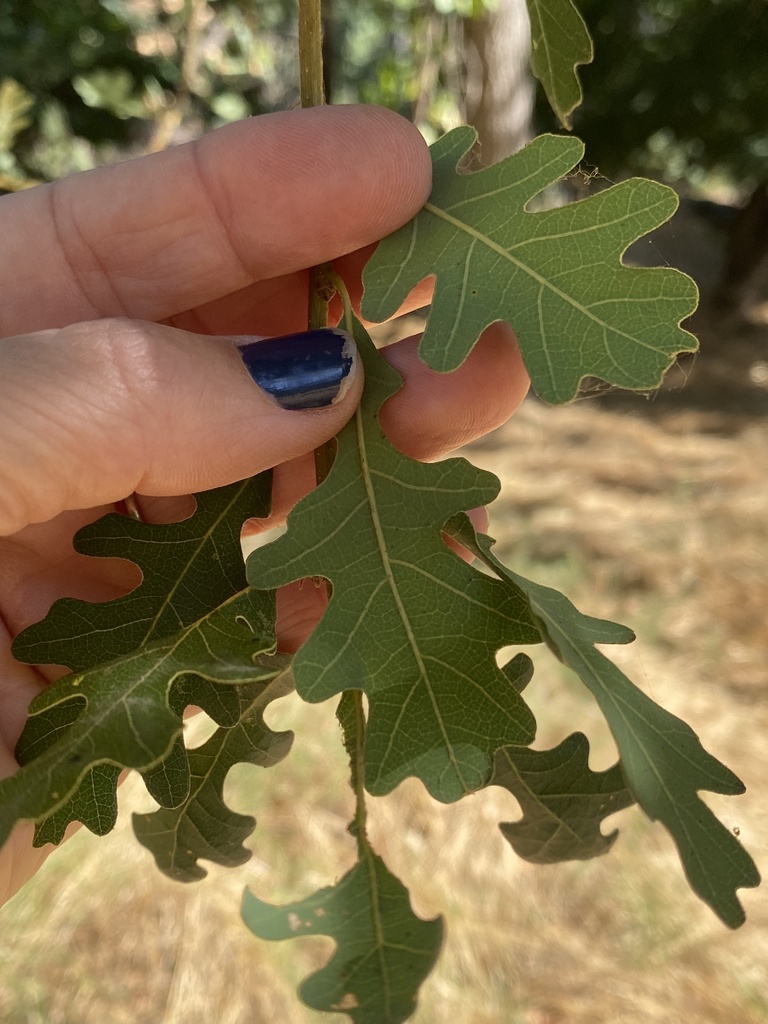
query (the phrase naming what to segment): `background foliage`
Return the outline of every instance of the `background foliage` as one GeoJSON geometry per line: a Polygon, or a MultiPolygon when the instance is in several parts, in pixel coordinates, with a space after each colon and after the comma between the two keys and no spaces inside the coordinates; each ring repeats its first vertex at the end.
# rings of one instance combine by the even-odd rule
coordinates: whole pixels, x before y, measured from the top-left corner
{"type": "MultiPolygon", "coordinates": [[[[244,115],[293,106],[297,100],[295,2],[289,0],[73,0],[7,0],[0,9],[0,78],[13,80],[21,89],[0,91],[0,171],[14,180],[52,178],[127,154],[157,149],[244,115]]],[[[609,176],[638,171],[700,186],[714,170],[745,190],[764,177],[768,146],[768,25],[762,1],[729,0],[704,4],[695,0],[585,0],[579,5],[595,40],[596,61],[582,70],[586,101],[574,117],[575,130],[587,143],[587,160],[609,176]]],[[[325,5],[326,89],[334,102],[381,102],[413,118],[431,139],[462,121],[469,87],[466,18],[484,13],[483,0],[333,0],[325,5]]],[[[556,127],[542,97],[534,113],[539,131],[556,127]]]]}
{"type": "Polygon", "coordinates": [[[751,184],[768,177],[768,61],[768,23],[764,3],[735,0],[702,3],[697,0],[585,0],[580,6],[595,41],[595,63],[582,71],[586,104],[574,116],[574,130],[585,140],[590,160],[610,176],[630,169],[701,185],[708,172],[717,171],[741,183],[751,184]]]}

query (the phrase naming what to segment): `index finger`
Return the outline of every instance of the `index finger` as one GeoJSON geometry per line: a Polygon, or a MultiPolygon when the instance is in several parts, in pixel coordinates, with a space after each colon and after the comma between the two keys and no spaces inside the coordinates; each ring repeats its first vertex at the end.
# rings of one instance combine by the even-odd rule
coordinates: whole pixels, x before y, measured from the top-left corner
{"type": "Polygon", "coordinates": [[[431,167],[427,148],[417,130],[401,117],[379,107],[340,106],[288,111],[249,119],[165,152],[84,173],[0,199],[0,277],[5,285],[0,321],[0,336],[61,326],[98,317],[121,315],[148,320],[165,319],[268,278],[280,276],[349,253],[384,236],[410,219],[425,202],[430,188],[431,167]]]}

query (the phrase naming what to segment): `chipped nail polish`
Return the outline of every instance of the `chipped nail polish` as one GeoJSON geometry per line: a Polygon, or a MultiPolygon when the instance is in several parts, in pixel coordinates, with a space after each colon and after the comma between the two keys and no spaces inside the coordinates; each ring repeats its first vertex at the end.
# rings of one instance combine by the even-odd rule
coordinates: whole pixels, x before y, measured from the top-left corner
{"type": "Polygon", "coordinates": [[[350,335],[339,329],[320,329],[261,340],[244,337],[236,339],[240,354],[251,377],[257,385],[270,395],[285,409],[300,410],[325,407],[335,403],[344,394],[352,377],[356,354],[355,342],[350,335]]]}

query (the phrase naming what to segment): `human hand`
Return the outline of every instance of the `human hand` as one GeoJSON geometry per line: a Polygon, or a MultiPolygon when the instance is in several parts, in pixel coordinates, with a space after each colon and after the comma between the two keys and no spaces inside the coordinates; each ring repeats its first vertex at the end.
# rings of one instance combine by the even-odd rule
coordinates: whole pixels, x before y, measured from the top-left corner
{"type": "MultiPolygon", "coordinates": [[[[4,290],[0,318],[0,451],[0,778],[17,770],[13,752],[31,699],[59,673],[49,666],[21,666],[10,655],[10,642],[23,628],[40,619],[59,596],[102,602],[125,593],[138,583],[136,570],[125,562],[85,558],[71,548],[74,533],[136,492],[143,519],[160,522],[182,518],[190,508],[189,492],[217,487],[276,465],[273,523],[311,486],[312,450],[338,431],[354,411],[362,388],[362,373],[351,373],[335,404],[303,411],[284,410],[253,385],[231,337],[287,334],[305,329],[307,267],[330,260],[359,298],[361,270],[373,242],[412,218],[429,194],[430,164],[425,145],[409,123],[376,107],[326,107],[258,117],[157,155],[82,174],[0,200],[0,265],[4,290]]],[[[499,324],[488,331],[464,366],[451,375],[437,375],[417,360],[415,337],[385,349],[385,357],[404,375],[404,388],[383,407],[382,424],[393,443],[414,458],[433,459],[506,421],[526,393],[527,381],[512,334],[499,324]]],[[[14,893],[37,869],[51,848],[32,849],[32,824],[23,824],[0,854],[0,902],[14,893]]],[[[296,648],[318,617],[318,590],[291,588],[281,595],[279,626],[282,648],[296,648]]],[[[427,301],[428,285],[412,295],[412,307],[427,301]]]]}

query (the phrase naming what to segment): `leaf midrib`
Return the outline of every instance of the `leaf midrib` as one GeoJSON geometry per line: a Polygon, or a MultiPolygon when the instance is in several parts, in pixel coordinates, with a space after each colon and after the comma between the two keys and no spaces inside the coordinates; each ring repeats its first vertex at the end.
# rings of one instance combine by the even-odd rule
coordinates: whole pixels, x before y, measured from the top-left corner
{"type": "MultiPolygon", "coordinates": [[[[145,685],[149,677],[155,674],[174,658],[178,650],[192,634],[200,631],[213,613],[212,612],[183,628],[175,638],[165,638],[155,641],[158,645],[158,658],[149,665],[146,670],[115,698],[101,714],[94,715],[87,693],[74,689],[76,681],[96,671],[103,671],[106,666],[101,666],[78,673],[72,683],[73,694],[63,695],[53,703],[46,704],[40,711],[47,710],[79,693],[84,696],[91,716],[90,723],[85,732],[79,731],[76,743],[80,744],[102,725],[105,719],[120,705],[125,705],[128,698],[138,689],[145,685]]],[[[62,738],[32,763],[38,765],[43,761],[52,759],[55,753],[57,761],[65,750],[74,745],[62,738]]],[[[151,652],[146,647],[133,652],[130,656],[117,658],[117,663],[123,668],[146,657],[151,652]]],[[[167,694],[176,679],[190,669],[181,663],[168,678],[167,694]]],[[[194,674],[201,678],[214,682],[222,682],[213,673],[196,668],[194,674]]],[[[111,759],[98,759],[87,764],[86,771],[97,764],[112,764],[120,768],[126,767],[111,759]]],[[[172,742],[165,753],[141,770],[146,770],[154,765],[160,763],[171,749],[172,742]]],[[[246,588],[223,604],[233,602],[250,588],[246,588]]],[[[245,683],[253,680],[245,679],[239,680],[226,679],[228,683],[235,685],[239,682],[245,683]]],[[[179,718],[179,731],[174,733],[173,741],[180,734],[183,723],[179,718]]],[[[141,746],[144,746],[134,727],[132,733],[141,746]]],[[[69,727],[69,733],[76,727],[82,716],[69,727]]],[[[78,780],[82,781],[85,776],[85,770],[78,780]]]]}
{"type": "Polygon", "coordinates": [[[187,574],[216,529],[229,514],[232,507],[238,501],[249,481],[247,479],[234,493],[231,500],[227,505],[213,520],[209,528],[198,538],[198,542],[181,573],[179,573],[158,609],[139,644],[139,647],[144,647],[152,638],[155,628],[174,598],[187,574]]]}
{"type": "Polygon", "coordinates": [[[358,406],[355,417],[358,450],[360,461],[361,473],[383,569],[407,638],[432,705],[433,711],[452,765],[463,786],[467,787],[441,716],[423,659],[404,604],[398,589],[387,547],[380,515],[368,457],[365,429],[361,407],[358,406]]]}
{"type": "MultiPolygon", "coordinates": [[[[424,209],[480,242],[513,265],[588,319],[604,330],[657,354],[667,357],[667,353],[636,336],[627,333],[597,316],[589,309],[537,272],[527,264],[513,256],[511,252],[488,236],[458,218],[454,217],[445,210],[428,201],[425,205],[424,209]]],[[[468,261],[472,251],[472,246],[466,257],[468,261]]]]}

